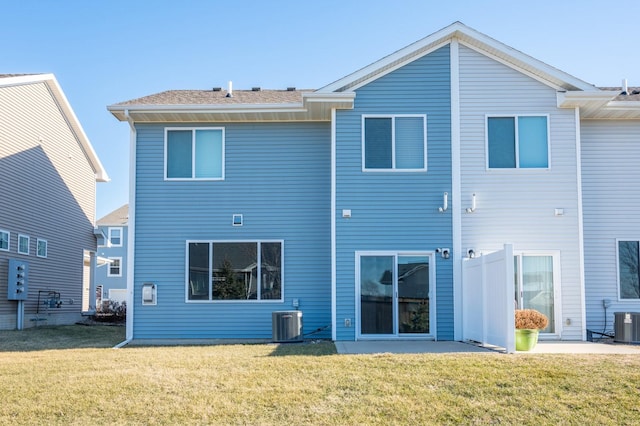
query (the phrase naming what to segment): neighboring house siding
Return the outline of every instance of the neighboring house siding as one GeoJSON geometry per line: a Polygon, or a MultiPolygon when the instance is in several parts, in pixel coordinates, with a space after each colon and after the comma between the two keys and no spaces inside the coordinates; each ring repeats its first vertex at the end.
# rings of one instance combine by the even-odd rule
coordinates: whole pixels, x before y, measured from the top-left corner
{"type": "MultiPolygon", "coordinates": [[[[264,123],[230,124],[202,123],[202,127],[224,127],[226,151],[225,177],[223,181],[164,181],[164,125],[137,125],[136,155],[137,159],[135,225],[134,302],[135,311],[134,338],[272,338],[272,311],[293,310],[292,299],[298,298],[303,315],[305,333],[330,325],[331,316],[330,195],[330,123],[264,123]],[[224,240],[239,241],[284,240],[283,268],[284,301],[185,303],[185,240],[224,240]],[[146,282],[157,284],[157,306],[141,305],[141,285],[146,282]],[[232,227],[232,214],[243,214],[244,226],[232,227]]],[[[315,336],[329,337],[329,329],[315,336]]]]}
{"type": "Polygon", "coordinates": [[[582,324],[580,260],[578,183],[575,111],[557,109],[556,90],[534,79],[465,46],[460,46],[461,197],[462,223],[462,251],[472,247],[477,253],[499,250],[506,243],[512,243],[516,252],[520,250],[555,250],[560,252],[561,271],[554,271],[556,283],[561,283],[562,301],[558,329],[563,339],[582,339],[582,324]],[[550,169],[514,169],[486,170],[486,114],[523,114],[548,115],[550,158],[550,169]],[[472,193],[476,194],[477,210],[469,215],[463,211],[472,204],[472,193]],[[555,216],[555,208],[564,208],[564,216],[555,216]],[[570,325],[566,325],[565,320],[570,318],[570,325]]]}
{"type": "Polygon", "coordinates": [[[127,269],[128,231],[128,227],[123,225],[115,225],[113,226],[99,226],[99,228],[107,237],[109,228],[122,228],[122,233],[121,238],[122,242],[122,246],[109,246],[107,238],[104,246],[98,246],[97,254],[101,257],[106,258],[120,258],[120,277],[109,276],[109,264],[105,264],[97,267],[96,271],[95,280],[96,286],[102,286],[103,290],[103,299],[109,299],[109,290],[114,289],[127,289],[127,278],[126,273],[127,269]]]}
{"type": "Polygon", "coordinates": [[[95,175],[74,135],[44,83],[0,87],[0,192],[4,199],[0,221],[0,228],[11,232],[11,252],[0,252],[0,300],[0,328],[15,328],[16,302],[6,300],[7,258],[17,258],[29,261],[29,298],[25,303],[25,328],[35,324],[30,320],[35,316],[39,290],[60,291],[63,303],[61,309],[50,309],[46,324],[72,322],[79,318],[82,303],[83,249],[95,251],[96,243],[93,234],[95,199],[95,175]],[[17,254],[18,233],[30,236],[29,255],[17,254]],[[48,240],[47,258],[36,257],[37,239],[48,240]]]}
{"type": "MultiPolygon", "coordinates": [[[[360,285],[355,278],[355,251],[377,251],[381,250],[423,252],[432,252],[438,247],[452,247],[451,212],[439,213],[437,208],[442,205],[444,192],[451,192],[451,146],[449,49],[448,45],[414,61],[356,90],[355,108],[351,110],[337,112],[336,127],[336,285],[336,340],[354,340],[360,321],[356,316],[356,287],[360,285]],[[427,172],[384,171],[362,172],[362,114],[427,114],[427,172]],[[342,218],[342,209],[351,209],[352,218],[342,218]],[[345,327],[344,319],[351,319],[352,327],[345,327]]],[[[453,340],[452,259],[445,260],[438,255],[436,259],[436,290],[437,334],[437,339],[453,340]]]]}
{"type": "Polygon", "coordinates": [[[640,216],[639,212],[640,188],[638,184],[640,177],[640,122],[620,120],[613,121],[597,120],[584,120],[581,126],[583,183],[585,270],[587,329],[600,332],[613,332],[614,312],[640,312],[640,300],[619,300],[618,293],[617,248],[616,239],[629,240],[640,240],[640,216]],[[603,299],[608,299],[612,305],[607,308],[606,327],[603,299]]]}

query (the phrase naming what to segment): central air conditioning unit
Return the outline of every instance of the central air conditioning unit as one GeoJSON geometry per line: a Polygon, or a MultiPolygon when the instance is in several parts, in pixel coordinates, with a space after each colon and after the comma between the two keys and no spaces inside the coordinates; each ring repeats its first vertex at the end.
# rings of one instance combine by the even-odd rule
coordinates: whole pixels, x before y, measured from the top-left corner
{"type": "Polygon", "coordinates": [[[615,312],[615,322],[614,327],[615,333],[614,342],[627,343],[640,343],[640,312],[615,312]]]}

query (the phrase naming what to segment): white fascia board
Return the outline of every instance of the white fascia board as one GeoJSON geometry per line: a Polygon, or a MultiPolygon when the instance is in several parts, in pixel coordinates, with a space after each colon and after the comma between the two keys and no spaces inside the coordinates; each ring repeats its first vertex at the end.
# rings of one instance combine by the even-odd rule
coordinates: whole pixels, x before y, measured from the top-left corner
{"type": "Polygon", "coordinates": [[[55,101],[68,124],[75,135],[95,173],[95,178],[97,182],[108,182],[110,179],[91,144],[79,121],[65,95],[56,79],[54,74],[48,73],[46,74],[38,74],[10,77],[0,78],[0,87],[5,87],[30,84],[45,83],[55,101]]]}
{"type": "Polygon", "coordinates": [[[640,101],[610,101],[606,106],[606,110],[619,110],[636,111],[640,111],[640,101]]]}
{"type": "Polygon", "coordinates": [[[319,89],[319,92],[331,92],[339,90],[354,90],[352,86],[356,83],[360,88],[363,79],[369,82],[389,72],[389,68],[396,69],[448,43],[453,39],[457,38],[466,45],[484,54],[500,58],[502,62],[510,64],[514,69],[521,69],[525,65],[535,70],[533,73],[543,79],[549,78],[561,81],[570,86],[586,91],[598,91],[596,87],[532,57],[473,29],[459,22],[456,22],[375,62],[347,76],[319,89]]]}
{"type": "Polygon", "coordinates": [[[590,104],[597,103],[606,104],[619,95],[620,91],[606,91],[601,90],[597,91],[591,91],[587,92],[583,91],[579,91],[557,92],[557,106],[560,108],[573,108],[590,104]]]}

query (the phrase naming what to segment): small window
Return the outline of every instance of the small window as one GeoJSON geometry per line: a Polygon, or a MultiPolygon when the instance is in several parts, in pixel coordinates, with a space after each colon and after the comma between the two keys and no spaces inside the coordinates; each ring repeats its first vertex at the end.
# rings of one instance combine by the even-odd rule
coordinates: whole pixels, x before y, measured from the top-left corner
{"type": "Polygon", "coordinates": [[[122,238],[123,228],[121,227],[110,227],[109,229],[108,227],[108,232],[109,246],[114,247],[118,247],[122,246],[122,238]]]}
{"type": "Polygon", "coordinates": [[[426,115],[399,115],[397,116],[363,116],[363,167],[364,171],[388,170],[411,171],[426,171],[426,115]]]}
{"type": "Polygon", "coordinates": [[[18,237],[18,253],[28,255],[29,253],[30,238],[28,236],[19,234],[18,237]]]}
{"type": "Polygon", "coordinates": [[[187,299],[191,301],[282,301],[283,290],[282,279],[282,242],[204,242],[187,242],[188,261],[187,282],[187,299]]]}
{"type": "Polygon", "coordinates": [[[223,128],[204,128],[200,129],[168,128],[165,135],[165,179],[170,180],[224,180],[224,141],[225,137],[223,128]]]}
{"type": "Polygon", "coordinates": [[[0,250],[5,251],[9,251],[10,247],[10,231],[0,230],[0,250]]]}
{"type": "Polygon", "coordinates": [[[48,254],[48,244],[46,240],[41,239],[37,239],[37,251],[36,255],[42,258],[46,258],[48,254]]]}
{"type": "Polygon", "coordinates": [[[527,168],[549,168],[548,131],[548,116],[502,116],[500,117],[487,117],[487,137],[488,169],[527,168]]]}
{"type": "Polygon", "coordinates": [[[122,276],[121,271],[121,264],[122,258],[120,257],[116,257],[112,258],[108,258],[110,259],[109,267],[107,275],[109,277],[120,277],[122,276]]]}
{"type": "Polygon", "coordinates": [[[619,298],[622,300],[636,300],[640,299],[640,243],[636,240],[626,241],[618,240],[618,272],[619,298]]]}

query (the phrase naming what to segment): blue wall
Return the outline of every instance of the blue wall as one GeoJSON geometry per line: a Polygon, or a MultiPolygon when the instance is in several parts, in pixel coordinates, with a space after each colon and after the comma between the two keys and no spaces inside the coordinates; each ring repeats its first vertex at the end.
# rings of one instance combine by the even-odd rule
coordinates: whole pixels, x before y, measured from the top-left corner
{"type": "MultiPolygon", "coordinates": [[[[98,246],[97,251],[98,256],[106,258],[121,257],[121,277],[108,276],[109,265],[107,264],[97,267],[95,273],[95,280],[96,286],[103,286],[103,292],[104,298],[109,298],[109,289],[127,289],[127,283],[126,273],[127,269],[127,254],[128,242],[127,240],[128,226],[99,226],[98,228],[102,231],[107,238],[104,239],[104,245],[98,246]],[[122,228],[122,246],[118,247],[108,247],[108,229],[111,228],[122,228]]],[[[94,305],[93,301],[90,305],[94,305]]]]}
{"type": "MultiPolygon", "coordinates": [[[[366,250],[394,250],[432,251],[437,247],[452,247],[451,212],[439,213],[438,208],[443,203],[443,192],[451,192],[451,144],[449,47],[445,46],[356,90],[355,109],[337,112],[336,135],[336,178],[337,312],[337,340],[353,340],[360,321],[356,316],[355,284],[355,252],[366,250]],[[362,114],[427,114],[427,151],[428,159],[426,172],[362,172],[361,150],[362,138],[362,114]],[[351,209],[352,216],[349,220],[342,217],[342,209],[351,209]],[[344,318],[352,318],[352,327],[344,327],[344,318]]],[[[453,306],[452,261],[436,256],[437,339],[453,340],[453,306]]]]}
{"type": "MultiPolygon", "coordinates": [[[[137,125],[136,218],[136,246],[134,280],[134,338],[271,338],[272,311],[291,310],[293,297],[299,299],[306,333],[331,324],[330,191],[330,123],[267,123],[231,124],[201,123],[200,126],[220,126],[226,129],[226,169],[224,181],[164,181],[164,125],[137,125]],[[284,240],[284,301],[185,303],[185,240],[284,240]],[[154,282],[158,289],[156,306],[141,306],[141,285],[145,282],[154,282]],[[231,227],[232,214],[243,214],[244,227],[231,227]]],[[[318,337],[330,337],[328,330],[318,337]]]]}

